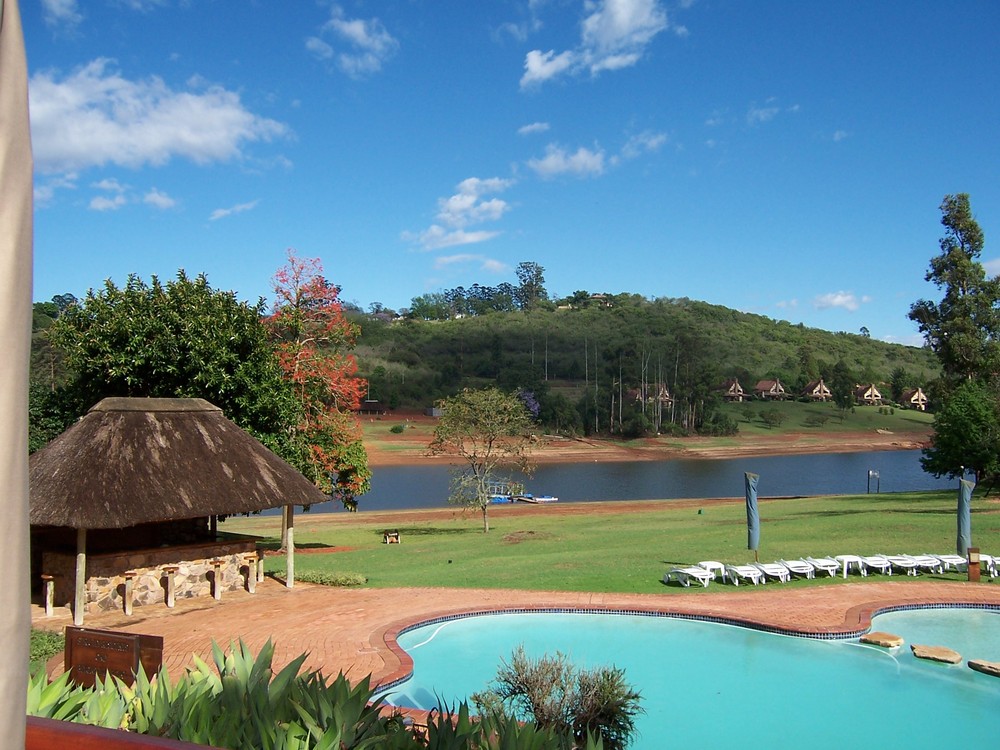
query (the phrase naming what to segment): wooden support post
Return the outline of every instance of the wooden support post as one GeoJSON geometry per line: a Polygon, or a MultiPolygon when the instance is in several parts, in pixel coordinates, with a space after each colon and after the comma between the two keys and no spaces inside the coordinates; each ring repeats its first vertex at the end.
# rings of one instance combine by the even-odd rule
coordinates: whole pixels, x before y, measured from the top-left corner
{"type": "Polygon", "coordinates": [[[81,627],[84,622],[84,612],[86,601],[86,529],[77,529],[77,548],[75,578],[75,589],[73,611],[74,626],[81,627]]]}
{"type": "Polygon", "coordinates": [[[163,573],[166,579],[166,598],[165,603],[168,608],[173,608],[175,605],[175,574],[179,571],[179,566],[164,566],[163,573]]]}
{"type": "Polygon", "coordinates": [[[256,567],[257,582],[259,583],[264,581],[265,577],[264,559],[262,554],[258,554],[257,558],[256,567]]]}
{"type": "Polygon", "coordinates": [[[137,575],[136,571],[126,571],[124,574],[125,581],[124,588],[124,615],[131,616],[133,612],[133,582],[137,575]]]}
{"type": "Polygon", "coordinates": [[[246,581],[247,589],[250,594],[254,594],[257,580],[257,570],[256,553],[251,553],[245,556],[245,560],[247,569],[247,576],[246,581]]]}
{"type": "Polygon", "coordinates": [[[46,617],[52,617],[54,608],[54,576],[47,574],[42,574],[44,597],[44,607],[46,617]]]}
{"type": "Polygon", "coordinates": [[[212,591],[214,599],[218,601],[222,599],[221,574],[221,568],[223,564],[222,559],[214,558],[211,563],[214,569],[212,591]]]}

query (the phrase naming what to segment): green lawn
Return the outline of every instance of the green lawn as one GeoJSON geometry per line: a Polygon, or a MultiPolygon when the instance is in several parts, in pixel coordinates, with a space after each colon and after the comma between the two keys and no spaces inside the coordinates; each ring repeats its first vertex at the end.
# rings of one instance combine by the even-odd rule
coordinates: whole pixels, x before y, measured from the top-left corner
{"type": "MultiPolygon", "coordinates": [[[[309,553],[296,555],[296,570],[363,574],[372,587],[439,586],[508,587],[539,590],[658,593],[681,590],[661,583],[662,574],[671,566],[711,559],[734,563],[752,561],[753,553],[746,550],[746,519],[742,502],[678,508],[654,508],[617,514],[539,515],[504,516],[501,508],[491,514],[491,532],[484,536],[478,514],[427,514],[427,520],[401,525],[380,520],[379,514],[298,515],[295,540],[309,553]],[[400,529],[402,545],[382,545],[382,531],[388,526],[400,529]]],[[[954,552],[956,529],[954,492],[921,492],[761,501],[762,529],[760,559],[846,554],[954,552]]],[[[987,553],[1000,554],[1000,506],[976,496],[973,501],[973,539],[987,553]]],[[[224,530],[265,536],[276,547],[278,518],[231,518],[222,526],[224,530]]],[[[284,557],[269,557],[266,564],[271,571],[283,567],[284,557]]],[[[819,581],[791,585],[818,585],[819,581]]]]}
{"type": "Polygon", "coordinates": [[[828,433],[868,431],[880,429],[903,435],[914,432],[925,432],[933,424],[933,415],[929,413],[892,407],[858,406],[845,412],[832,403],[804,403],[796,401],[751,401],[742,403],[732,403],[722,406],[724,412],[737,421],[741,435],[776,435],[785,432],[816,432],[818,438],[828,433]],[[760,413],[765,410],[775,410],[782,414],[783,420],[779,426],[768,427],[760,417],[760,413]]]}

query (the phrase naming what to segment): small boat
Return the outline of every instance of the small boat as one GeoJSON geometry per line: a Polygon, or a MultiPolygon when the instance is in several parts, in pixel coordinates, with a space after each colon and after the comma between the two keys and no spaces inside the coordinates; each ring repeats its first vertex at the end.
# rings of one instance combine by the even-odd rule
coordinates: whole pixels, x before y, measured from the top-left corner
{"type": "Polygon", "coordinates": [[[520,495],[515,498],[518,501],[533,504],[553,503],[558,501],[558,497],[547,495],[534,495],[529,493],[520,495]]]}

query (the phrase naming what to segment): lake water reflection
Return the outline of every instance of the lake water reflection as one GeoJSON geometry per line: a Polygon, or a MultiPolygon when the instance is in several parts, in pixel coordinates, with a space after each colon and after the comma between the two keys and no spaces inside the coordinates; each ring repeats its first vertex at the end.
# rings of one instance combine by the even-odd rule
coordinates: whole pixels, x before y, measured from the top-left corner
{"type": "MultiPolygon", "coordinates": [[[[759,491],[760,497],[861,493],[867,492],[869,470],[879,471],[878,483],[882,492],[937,489],[956,487],[956,481],[936,478],[922,471],[919,450],[910,450],[722,459],[681,459],[665,461],[582,463],[539,465],[531,478],[524,480],[528,492],[558,496],[562,502],[731,497],[743,497],[743,472],[751,471],[760,474],[759,491]]],[[[359,499],[360,511],[445,507],[450,476],[447,466],[401,466],[375,468],[371,492],[359,499]]],[[[313,508],[321,512],[332,508],[332,503],[313,508]]]]}

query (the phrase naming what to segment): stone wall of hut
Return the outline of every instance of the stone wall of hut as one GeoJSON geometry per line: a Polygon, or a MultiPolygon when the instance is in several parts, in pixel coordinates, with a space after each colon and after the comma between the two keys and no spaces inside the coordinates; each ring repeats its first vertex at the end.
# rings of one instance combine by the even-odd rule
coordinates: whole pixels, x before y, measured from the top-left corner
{"type": "MultiPolygon", "coordinates": [[[[257,573],[251,561],[256,552],[256,542],[252,539],[235,539],[190,545],[87,555],[86,612],[123,611],[126,588],[126,572],[132,573],[132,606],[166,605],[167,576],[172,574],[174,581],[175,600],[213,595],[213,579],[218,573],[222,593],[247,589],[249,576],[257,573]],[[169,567],[177,567],[176,571],[168,573],[169,567]]],[[[43,572],[54,577],[56,606],[73,606],[76,556],[67,552],[45,551],[42,557],[43,572]]]]}

